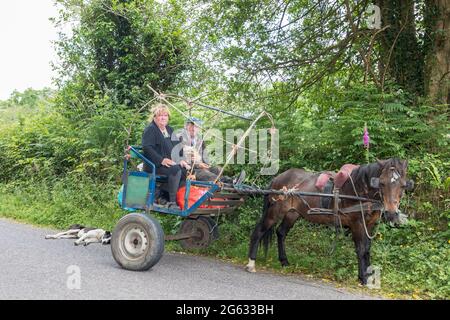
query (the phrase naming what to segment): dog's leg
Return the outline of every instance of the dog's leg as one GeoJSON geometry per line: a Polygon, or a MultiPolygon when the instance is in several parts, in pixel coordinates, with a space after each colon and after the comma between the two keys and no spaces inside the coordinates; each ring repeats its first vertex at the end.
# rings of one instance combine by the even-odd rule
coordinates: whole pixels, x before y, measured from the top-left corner
{"type": "Polygon", "coordinates": [[[63,232],[52,235],[47,235],[46,234],[45,239],[57,239],[61,237],[62,236],[66,235],[69,232],[67,231],[65,232],[63,232]]]}
{"type": "Polygon", "coordinates": [[[83,243],[88,236],[88,233],[86,233],[82,235],[79,239],[74,242],[74,245],[77,246],[83,243]]]}
{"type": "Polygon", "coordinates": [[[84,244],[85,246],[91,243],[98,243],[102,241],[103,240],[101,240],[105,233],[106,232],[102,229],[95,229],[88,231],[86,234],[86,236],[84,244]]]}
{"type": "Polygon", "coordinates": [[[70,235],[64,235],[59,237],[58,239],[75,239],[79,238],[75,235],[77,234],[74,234],[70,235]]]}
{"type": "Polygon", "coordinates": [[[45,239],[62,239],[77,238],[77,233],[81,230],[79,229],[72,229],[70,230],[58,233],[54,235],[47,235],[46,234],[45,239]]]}
{"type": "Polygon", "coordinates": [[[84,246],[86,246],[90,244],[91,243],[98,243],[102,241],[96,238],[89,238],[84,241],[84,246]]]}

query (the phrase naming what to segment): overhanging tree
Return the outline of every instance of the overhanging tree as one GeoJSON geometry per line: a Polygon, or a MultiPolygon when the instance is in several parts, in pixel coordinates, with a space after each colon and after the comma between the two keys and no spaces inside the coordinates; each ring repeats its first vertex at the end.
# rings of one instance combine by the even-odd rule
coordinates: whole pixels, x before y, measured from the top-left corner
{"type": "Polygon", "coordinates": [[[213,49],[208,52],[216,52],[219,59],[228,66],[231,82],[254,89],[274,89],[278,95],[290,95],[293,103],[301,93],[313,86],[343,70],[338,78],[338,85],[348,85],[353,81],[365,83],[370,80],[384,92],[387,83],[392,83],[411,93],[414,101],[426,95],[433,104],[449,104],[450,50],[450,2],[446,0],[384,0],[368,1],[344,0],[322,1],[317,0],[293,1],[286,0],[272,1],[261,0],[245,1],[232,1],[214,0],[201,2],[204,12],[197,21],[200,29],[204,31],[204,39],[213,49]],[[371,14],[366,12],[372,2],[381,8],[381,29],[371,29],[366,22],[371,14]]]}
{"type": "Polygon", "coordinates": [[[57,26],[63,27],[71,22],[72,26],[71,34],[61,33],[56,45],[61,63],[55,67],[59,72],[58,84],[66,96],[64,104],[88,104],[91,99],[107,96],[115,102],[132,108],[138,108],[152,96],[147,87],[148,84],[161,91],[167,90],[175,81],[180,72],[188,67],[189,48],[182,27],[185,21],[183,10],[173,1],[162,3],[152,0],[77,0],[71,1],[57,0],[60,10],[60,15],[55,21],[57,26]]]}

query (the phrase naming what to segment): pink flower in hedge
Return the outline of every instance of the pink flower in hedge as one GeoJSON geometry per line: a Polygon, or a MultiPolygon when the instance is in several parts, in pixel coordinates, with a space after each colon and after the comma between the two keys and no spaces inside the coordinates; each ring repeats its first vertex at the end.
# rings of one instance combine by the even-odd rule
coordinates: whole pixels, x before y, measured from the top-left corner
{"type": "Polygon", "coordinates": [[[363,143],[366,148],[369,148],[370,140],[369,133],[366,125],[365,124],[364,128],[363,143]]]}

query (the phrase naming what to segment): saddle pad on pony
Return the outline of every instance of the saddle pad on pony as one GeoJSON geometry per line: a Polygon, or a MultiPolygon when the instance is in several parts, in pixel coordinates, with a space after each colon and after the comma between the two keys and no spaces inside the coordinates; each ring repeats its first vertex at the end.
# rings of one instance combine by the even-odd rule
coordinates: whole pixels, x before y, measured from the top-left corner
{"type": "Polygon", "coordinates": [[[341,188],[348,179],[353,170],[359,167],[359,165],[349,164],[344,164],[334,178],[335,187],[337,188],[341,188]]]}
{"type": "Polygon", "coordinates": [[[350,175],[353,170],[359,167],[359,165],[349,164],[344,164],[340,169],[338,173],[335,173],[328,171],[321,173],[318,178],[315,185],[316,188],[323,192],[325,187],[330,179],[331,177],[334,181],[334,186],[337,188],[341,188],[348,179],[350,175]]]}
{"type": "Polygon", "coordinates": [[[334,178],[335,174],[334,172],[326,171],[327,172],[322,172],[317,179],[315,186],[318,189],[322,192],[323,192],[325,187],[331,178],[334,178]]]}

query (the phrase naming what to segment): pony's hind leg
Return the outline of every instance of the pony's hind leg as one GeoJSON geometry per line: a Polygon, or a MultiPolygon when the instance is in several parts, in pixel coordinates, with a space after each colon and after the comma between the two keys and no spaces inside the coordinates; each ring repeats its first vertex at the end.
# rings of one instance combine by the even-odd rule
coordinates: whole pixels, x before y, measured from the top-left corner
{"type": "Polygon", "coordinates": [[[255,265],[256,258],[258,249],[259,243],[264,234],[268,231],[264,226],[264,222],[260,222],[256,225],[255,229],[252,234],[250,242],[249,251],[249,261],[246,267],[246,271],[251,272],[256,272],[255,265]]]}
{"type": "Polygon", "coordinates": [[[289,264],[286,253],[285,246],[285,241],[287,234],[294,224],[298,218],[299,216],[297,212],[293,211],[289,211],[277,229],[276,233],[277,233],[278,252],[279,256],[279,260],[282,266],[284,267],[289,265],[289,264]]]}
{"type": "Polygon", "coordinates": [[[273,230],[273,226],[277,220],[273,217],[275,213],[274,208],[270,203],[267,194],[264,198],[263,212],[262,217],[260,221],[256,226],[251,236],[249,248],[249,261],[245,269],[249,272],[256,272],[255,265],[256,258],[259,244],[261,240],[264,236],[264,246],[267,253],[267,247],[270,240],[270,236],[273,230]]]}
{"type": "MultiPolygon", "coordinates": [[[[260,245],[261,241],[264,247],[265,255],[267,255],[267,252],[272,236],[274,224],[277,223],[275,219],[265,217],[267,218],[258,223],[253,232],[251,238],[249,250],[249,261],[245,269],[249,272],[256,272],[255,265],[259,243],[260,245]]],[[[272,210],[274,208],[269,208],[269,215],[272,210]]]]}

